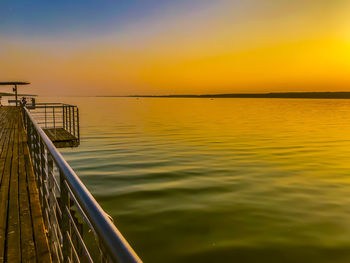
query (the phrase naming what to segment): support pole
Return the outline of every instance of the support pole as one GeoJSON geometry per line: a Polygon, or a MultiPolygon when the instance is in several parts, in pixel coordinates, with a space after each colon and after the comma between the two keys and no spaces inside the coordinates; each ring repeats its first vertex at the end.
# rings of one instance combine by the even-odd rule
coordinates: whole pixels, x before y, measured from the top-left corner
{"type": "Polygon", "coordinates": [[[17,102],[18,97],[17,90],[17,86],[15,83],[15,88],[14,89],[15,93],[16,107],[18,106],[18,100],[17,102]]]}

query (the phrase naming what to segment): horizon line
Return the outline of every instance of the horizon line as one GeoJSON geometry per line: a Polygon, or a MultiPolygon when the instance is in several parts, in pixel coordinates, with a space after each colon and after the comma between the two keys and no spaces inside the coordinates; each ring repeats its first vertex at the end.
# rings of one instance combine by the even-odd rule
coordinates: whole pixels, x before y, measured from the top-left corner
{"type": "Polygon", "coordinates": [[[163,98],[343,98],[350,99],[350,91],[329,91],[319,92],[278,92],[256,93],[230,93],[208,94],[177,94],[155,95],[97,95],[92,97],[128,97],[163,98]]]}

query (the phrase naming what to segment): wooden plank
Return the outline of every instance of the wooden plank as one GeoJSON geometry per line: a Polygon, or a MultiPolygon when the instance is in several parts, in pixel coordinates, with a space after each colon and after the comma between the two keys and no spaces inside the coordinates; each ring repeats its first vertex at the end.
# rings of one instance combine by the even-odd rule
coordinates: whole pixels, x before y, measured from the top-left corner
{"type": "Polygon", "coordinates": [[[11,161],[12,157],[13,145],[14,130],[13,129],[10,133],[9,144],[6,157],[0,189],[0,209],[1,213],[0,220],[0,262],[3,262],[5,259],[5,243],[7,222],[8,202],[8,197],[9,183],[11,168],[11,161]]]}
{"type": "Polygon", "coordinates": [[[18,189],[18,169],[19,159],[18,155],[19,135],[18,131],[19,119],[17,113],[14,117],[16,121],[14,128],[13,145],[10,176],[9,183],[9,203],[7,225],[7,255],[6,257],[8,262],[21,262],[20,231],[19,212],[18,189]]]}
{"type": "Polygon", "coordinates": [[[28,190],[27,177],[24,155],[24,148],[27,147],[26,134],[22,128],[20,133],[19,156],[19,188],[20,212],[21,234],[21,244],[22,262],[36,262],[36,255],[32,222],[30,210],[29,194],[28,190]]]}
{"type": "Polygon", "coordinates": [[[13,133],[13,129],[11,129],[11,125],[13,124],[14,120],[10,117],[11,111],[1,107],[1,115],[6,117],[8,119],[2,119],[2,126],[5,131],[2,135],[1,140],[2,150],[0,158],[0,183],[1,181],[0,188],[0,262],[4,262],[5,258],[5,245],[7,217],[8,195],[7,189],[8,181],[5,177],[9,174],[5,173],[10,170],[11,158],[12,152],[12,148],[11,140],[13,133]]]}
{"type": "Polygon", "coordinates": [[[4,128],[4,133],[2,134],[3,136],[1,140],[1,145],[2,149],[0,157],[0,182],[1,184],[3,173],[4,175],[4,167],[7,154],[7,152],[9,144],[10,135],[11,129],[7,128],[4,128]]]}
{"type": "Polygon", "coordinates": [[[80,143],[78,138],[74,136],[63,128],[50,128],[46,129],[43,129],[44,131],[52,142],[53,142],[55,146],[59,148],[64,147],[75,147],[79,146],[80,143]]]}

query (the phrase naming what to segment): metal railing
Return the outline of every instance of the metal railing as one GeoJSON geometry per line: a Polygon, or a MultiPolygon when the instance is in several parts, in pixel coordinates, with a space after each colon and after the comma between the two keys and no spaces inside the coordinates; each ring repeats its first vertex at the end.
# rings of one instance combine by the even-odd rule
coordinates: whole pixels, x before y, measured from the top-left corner
{"type": "Polygon", "coordinates": [[[78,139],[80,139],[79,113],[77,106],[67,104],[57,103],[36,103],[34,108],[30,109],[31,114],[40,126],[44,129],[53,129],[62,128],[64,129],[78,139]]]}
{"type": "Polygon", "coordinates": [[[55,147],[42,129],[34,119],[31,113],[27,108],[23,108],[23,116],[25,127],[27,131],[28,144],[32,159],[34,171],[36,177],[45,225],[48,232],[48,238],[51,252],[54,262],[142,262],[113,223],[110,218],[103,210],[72,169],[55,147]]]}
{"type": "MultiPolygon", "coordinates": [[[[35,97],[29,96],[25,96],[26,100],[26,107],[29,108],[35,108],[36,102],[35,97]]],[[[16,101],[15,96],[6,96],[8,97],[7,102],[7,104],[6,103],[6,99],[4,105],[9,105],[17,106],[16,105],[16,101]]],[[[24,102],[20,99],[17,99],[17,101],[18,105],[22,105],[23,103],[24,102]]]]}

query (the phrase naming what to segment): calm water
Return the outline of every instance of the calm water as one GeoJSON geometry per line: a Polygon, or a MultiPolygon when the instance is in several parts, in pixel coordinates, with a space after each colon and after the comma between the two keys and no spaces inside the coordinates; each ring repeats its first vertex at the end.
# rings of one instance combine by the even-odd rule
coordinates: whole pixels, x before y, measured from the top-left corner
{"type": "Polygon", "coordinates": [[[58,101],[77,104],[80,108],[82,141],[80,148],[63,150],[63,154],[102,206],[115,220],[118,227],[145,262],[350,262],[350,100],[256,99],[231,99],[103,98],[57,98],[58,101]]]}

